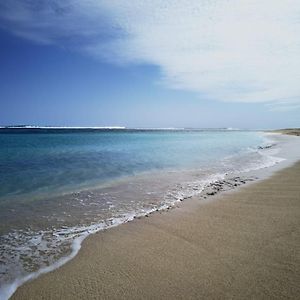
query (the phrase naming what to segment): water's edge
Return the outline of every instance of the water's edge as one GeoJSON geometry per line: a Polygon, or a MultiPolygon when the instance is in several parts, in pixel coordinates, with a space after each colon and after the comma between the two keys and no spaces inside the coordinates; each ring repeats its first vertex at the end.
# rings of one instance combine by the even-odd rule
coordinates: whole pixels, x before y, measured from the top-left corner
{"type": "MultiPolygon", "coordinates": [[[[299,140],[297,140],[293,137],[284,137],[280,135],[266,135],[270,140],[271,144],[275,138],[275,143],[281,147],[276,154],[277,160],[274,160],[273,164],[261,166],[261,167],[254,170],[245,170],[242,172],[218,174],[218,175],[207,179],[202,189],[195,197],[205,199],[225,191],[232,190],[256,181],[270,177],[273,173],[294,163],[298,158],[296,153],[291,154],[290,152],[291,146],[295,147],[295,143],[299,144],[299,140]],[[278,153],[280,157],[277,157],[278,153]]],[[[165,204],[160,207],[137,213],[130,213],[119,218],[112,219],[109,223],[103,222],[95,224],[83,229],[79,227],[77,229],[78,236],[72,242],[71,254],[61,258],[53,264],[47,267],[42,268],[37,271],[20,278],[17,278],[15,281],[0,288],[0,293],[1,299],[9,299],[19,286],[30,280],[32,280],[43,274],[50,272],[58,268],[75,257],[79,251],[82,243],[86,237],[101,230],[107,229],[129,222],[133,220],[156,212],[157,211],[166,210],[171,208],[179,202],[192,198],[193,197],[183,197],[183,199],[175,200],[173,203],[165,204]]],[[[272,152],[269,156],[275,155],[272,152]]],[[[266,149],[268,152],[270,149],[266,149]]]]}

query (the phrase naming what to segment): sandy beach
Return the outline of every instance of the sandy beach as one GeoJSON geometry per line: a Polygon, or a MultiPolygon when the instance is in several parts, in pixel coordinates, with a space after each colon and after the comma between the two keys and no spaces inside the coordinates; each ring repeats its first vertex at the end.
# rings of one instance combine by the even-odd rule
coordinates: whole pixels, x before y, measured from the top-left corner
{"type": "Polygon", "coordinates": [[[300,299],[300,0],[282,1],[259,0],[239,1],[188,0],[181,1],[13,0],[0,2],[0,92],[0,300],[159,300],[300,299]]]}
{"type": "Polygon", "coordinates": [[[300,293],[300,184],[300,161],[292,166],[278,172],[270,178],[242,187],[236,191],[223,193],[213,197],[206,201],[194,199],[183,203],[179,207],[168,211],[157,213],[93,235],[85,240],[79,253],[74,259],[60,268],[25,284],[17,290],[11,299],[184,299],[250,299],[296,299],[300,293]]]}

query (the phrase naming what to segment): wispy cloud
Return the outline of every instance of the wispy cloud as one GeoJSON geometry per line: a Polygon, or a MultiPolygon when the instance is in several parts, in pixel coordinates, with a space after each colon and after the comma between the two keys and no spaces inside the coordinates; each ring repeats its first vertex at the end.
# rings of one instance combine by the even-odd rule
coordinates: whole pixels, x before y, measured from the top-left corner
{"type": "Polygon", "coordinates": [[[155,64],[161,68],[163,82],[169,87],[199,92],[203,97],[224,101],[282,103],[283,100],[293,106],[300,101],[300,0],[211,0],[172,0],[129,0],[90,0],[82,1],[76,0],[54,1],[10,0],[0,6],[0,26],[9,30],[20,36],[42,43],[52,43],[72,48],[115,63],[155,64]]]}

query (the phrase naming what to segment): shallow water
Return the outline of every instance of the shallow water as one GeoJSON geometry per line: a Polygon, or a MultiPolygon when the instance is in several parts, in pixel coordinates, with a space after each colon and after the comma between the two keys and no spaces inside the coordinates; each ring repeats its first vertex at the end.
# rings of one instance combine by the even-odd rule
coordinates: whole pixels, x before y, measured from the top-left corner
{"type": "Polygon", "coordinates": [[[0,132],[0,234],[0,285],[5,285],[40,269],[52,265],[71,253],[71,246],[75,239],[92,232],[130,220],[136,215],[142,215],[150,211],[163,208],[201,192],[205,186],[212,182],[223,178],[226,173],[234,173],[271,165],[279,161],[258,147],[273,144],[259,132],[215,130],[203,131],[174,130],[168,131],[113,130],[88,131],[49,130],[42,133],[28,130],[22,133],[0,132]]]}

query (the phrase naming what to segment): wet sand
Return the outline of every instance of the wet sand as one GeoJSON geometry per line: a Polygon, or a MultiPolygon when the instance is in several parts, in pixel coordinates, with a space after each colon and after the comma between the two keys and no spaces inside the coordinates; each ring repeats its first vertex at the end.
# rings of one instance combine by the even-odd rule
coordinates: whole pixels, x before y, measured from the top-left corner
{"type": "Polygon", "coordinates": [[[300,293],[300,161],[294,165],[278,172],[268,179],[245,186],[236,191],[223,193],[206,200],[193,199],[182,203],[180,207],[164,212],[157,213],[93,235],[86,239],[78,255],[71,261],[58,269],[24,285],[17,290],[11,299],[208,299],[249,299],[296,299],[300,293]]]}

